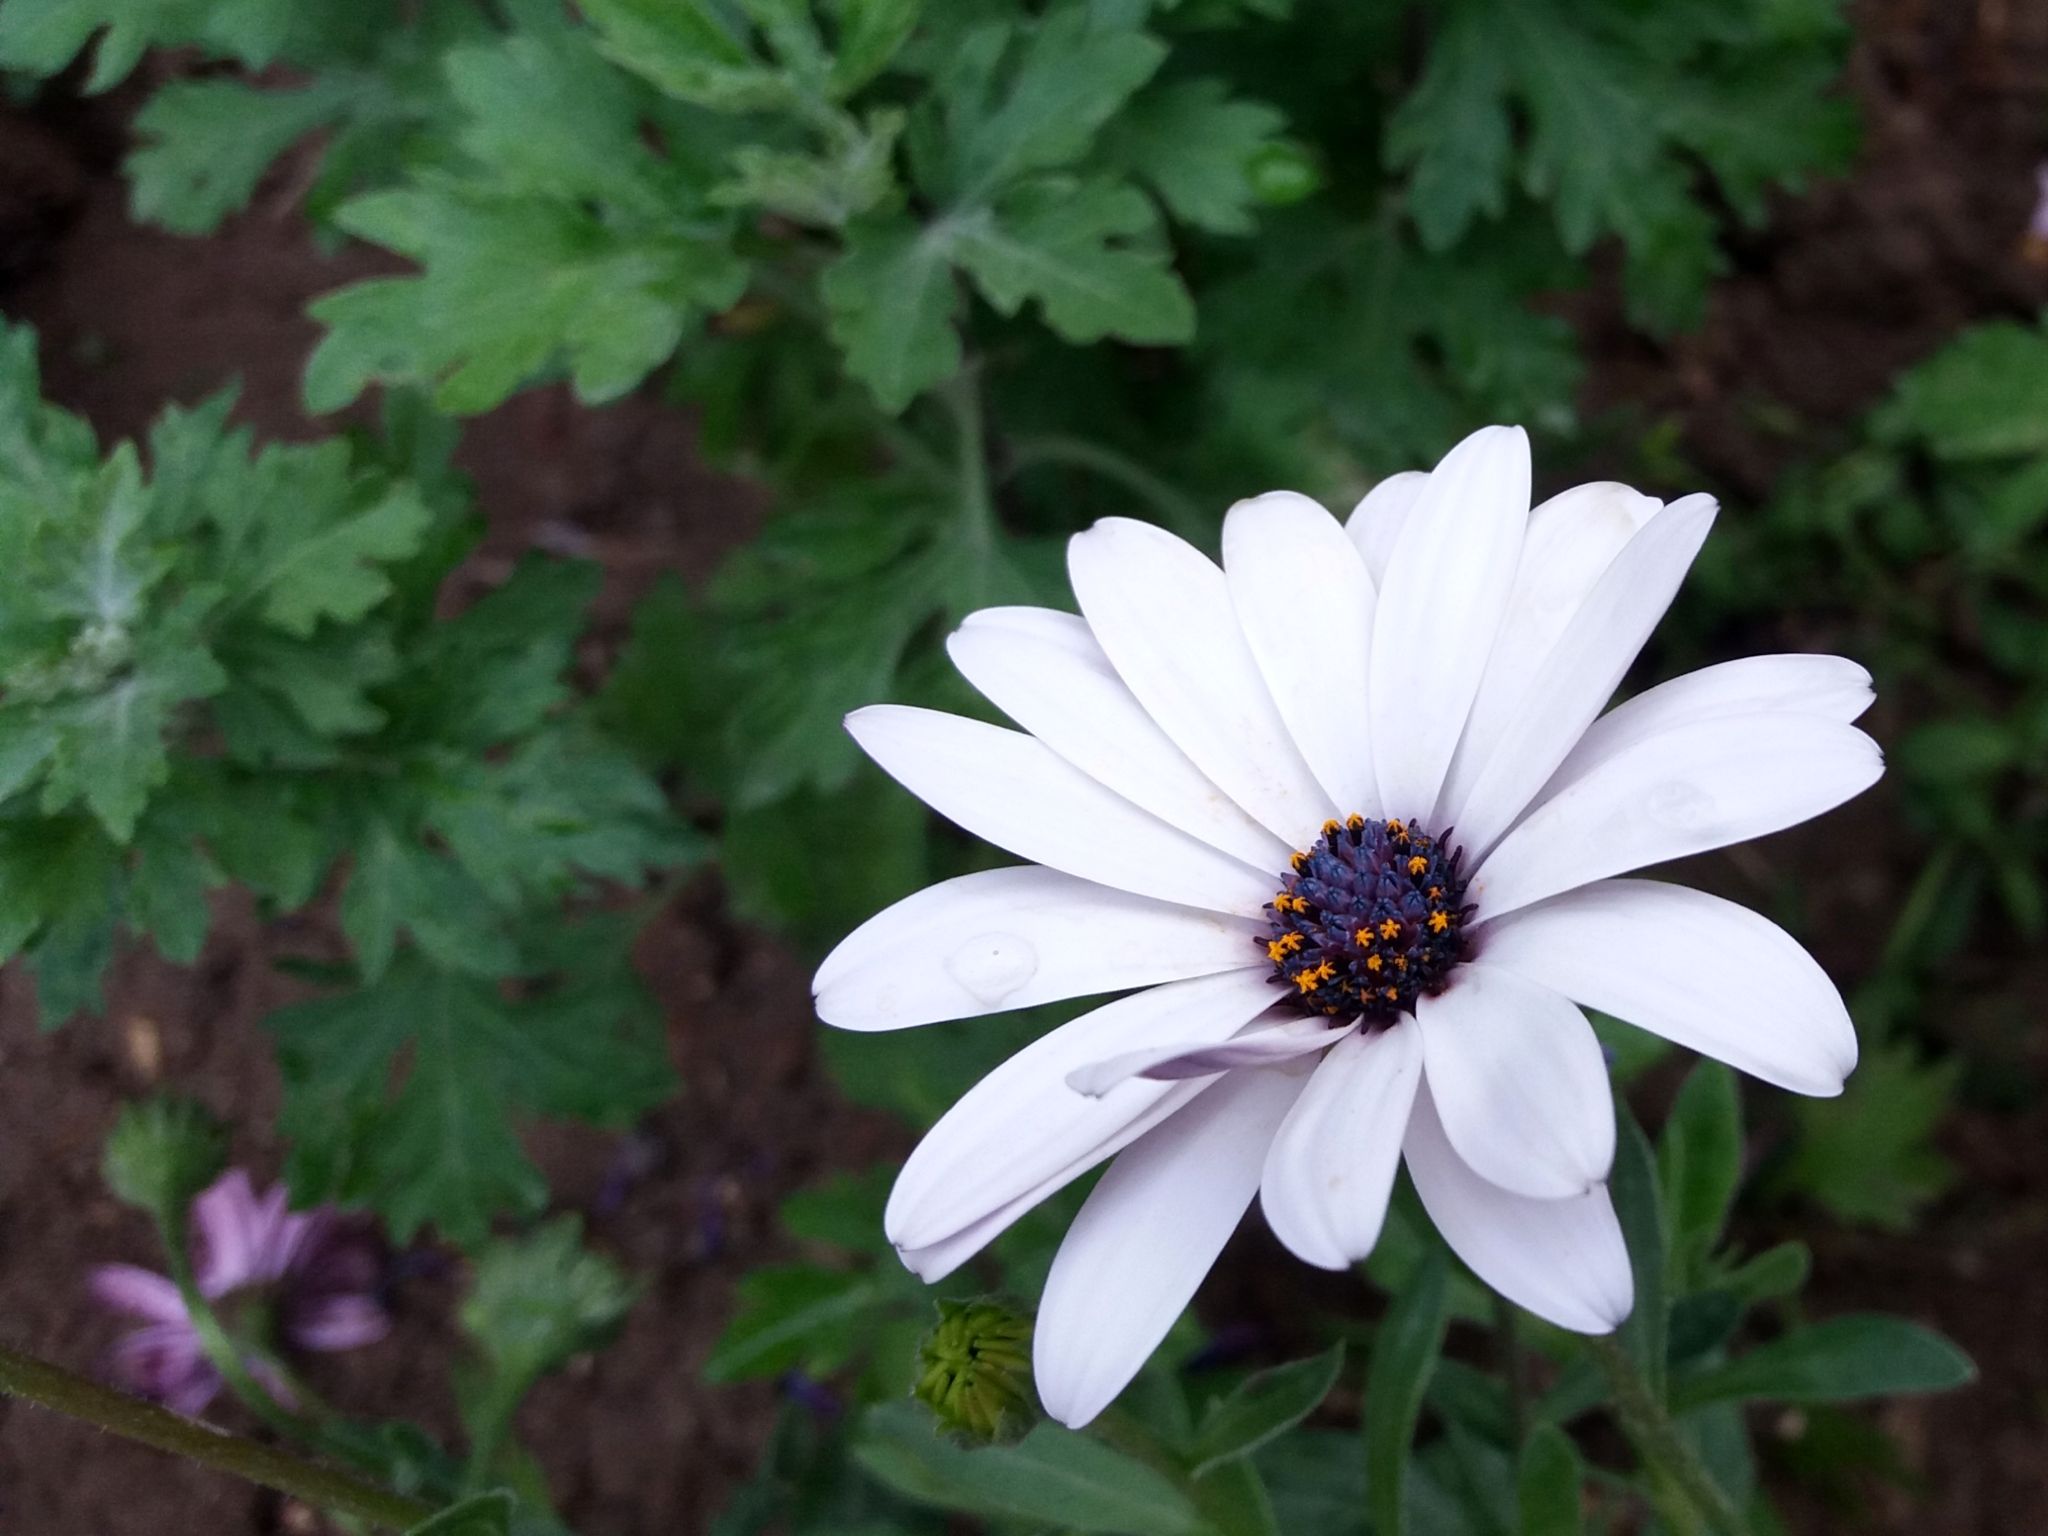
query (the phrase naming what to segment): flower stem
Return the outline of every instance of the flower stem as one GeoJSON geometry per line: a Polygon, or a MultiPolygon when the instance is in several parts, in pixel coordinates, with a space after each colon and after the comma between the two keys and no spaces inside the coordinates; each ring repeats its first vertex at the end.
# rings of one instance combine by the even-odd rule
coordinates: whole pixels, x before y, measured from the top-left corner
{"type": "Polygon", "coordinates": [[[241,1350],[198,1285],[189,1257],[188,1231],[181,1214],[159,1222],[159,1231],[170,1273],[203,1352],[234,1396],[272,1429],[304,1441],[314,1438],[312,1429],[272,1396],[250,1372],[241,1350]]]}
{"type": "Polygon", "coordinates": [[[1619,1422],[1653,1478],[1674,1489],[1716,1536],[1750,1536],[1749,1526],[1678,1431],[1672,1419],[1623,1346],[1610,1336],[1590,1338],[1587,1342],[1614,1393],[1619,1422]]]}
{"type": "Polygon", "coordinates": [[[108,1433],[174,1454],[330,1511],[401,1532],[425,1521],[436,1512],[433,1506],[380,1488],[339,1470],[214,1428],[113,1390],[67,1370],[0,1345],[0,1392],[92,1425],[108,1433]]]}
{"type": "Polygon", "coordinates": [[[1199,527],[1206,514],[1184,494],[1134,460],[1102,444],[1070,436],[1048,435],[1019,440],[1010,446],[1006,465],[1009,475],[1038,464],[1063,465],[1114,483],[1135,495],[1171,525],[1183,532],[1199,527]]]}

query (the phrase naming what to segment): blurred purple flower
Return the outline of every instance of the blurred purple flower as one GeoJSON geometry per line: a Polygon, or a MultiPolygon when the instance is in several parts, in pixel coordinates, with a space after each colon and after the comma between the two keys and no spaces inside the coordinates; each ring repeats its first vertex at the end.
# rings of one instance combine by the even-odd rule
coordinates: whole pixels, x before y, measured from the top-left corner
{"type": "Polygon", "coordinates": [[[2048,161],[2036,167],[2037,189],[2037,202],[2029,223],[2026,238],[2027,250],[2038,259],[2048,251],[2048,161]]]}
{"type": "MultiPolygon", "coordinates": [[[[270,1393],[289,1404],[289,1386],[267,1356],[276,1347],[330,1352],[362,1346],[385,1336],[390,1318],[378,1297],[383,1255],[372,1228],[329,1207],[291,1213],[282,1184],[258,1197],[246,1172],[232,1169],[193,1201],[196,1284],[246,1351],[246,1366],[270,1393]]],[[[222,1387],[172,1279],[135,1266],[116,1264],[94,1268],[88,1286],[99,1302],[144,1324],[118,1341],[110,1366],[120,1385],[190,1416],[202,1412],[222,1387]]]]}

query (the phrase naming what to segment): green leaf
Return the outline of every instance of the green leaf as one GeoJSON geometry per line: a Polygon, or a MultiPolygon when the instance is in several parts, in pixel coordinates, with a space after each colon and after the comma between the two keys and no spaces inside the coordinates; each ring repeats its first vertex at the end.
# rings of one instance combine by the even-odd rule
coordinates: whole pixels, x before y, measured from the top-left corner
{"type": "Polygon", "coordinates": [[[1644,1133],[1624,1103],[1617,1105],[1617,1148],[1609,1189],[1627,1248],[1634,1282],[1634,1305],[1619,1334],[1651,1389],[1661,1395],[1666,1374],[1669,1298],[1665,1278],[1669,1262],[1669,1229],[1660,1197],[1656,1159],[1644,1133]]]}
{"type": "Polygon", "coordinates": [[[106,90],[126,77],[150,47],[196,44],[256,68],[273,61],[291,34],[298,6],[291,0],[121,0],[10,0],[0,18],[0,66],[45,76],[58,73],[98,35],[98,45],[86,88],[91,91],[106,90]]]}
{"type": "Polygon", "coordinates": [[[824,272],[820,287],[828,307],[832,337],[845,352],[848,371],[869,387],[878,403],[889,412],[900,412],[919,394],[951,377],[961,367],[961,343],[953,324],[958,299],[946,233],[897,216],[856,225],[847,232],[845,253],[824,272]]]}
{"type": "Polygon", "coordinates": [[[705,0],[588,0],[579,7],[597,29],[605,55],[623,67],[635,71],[672,96],[716,111],[743,112],[778,108],[791,102],[790,86],[781,72],[760,61],[705,0]]]}
{"type": "Polygon", "coordinates": [[[1536,1426],[1523,1445],[1517,1479],[1520,1536],[1579,1536],[1583,1529],[1580,1490],[1585,1471],[1578,1453],[1569,1436],[1552,1423],[1536,1426]]]}
{"type": "Polygon", "coordinates": [[[265,621],[288,634],[305,638],[325,618],[349,623],[364,616],[393,590],[383,565],[405,559],[419,551],[433,515],[411,486],[393,487],[363,505],[345,479],[346,451],[341,444],[329,444],[318,450],[266,455],[263,468],[293,465],[300,470],[267,477],[276,498],[266,504],[261,532],[245,551],[237,581],[251,598],[259,598],[265,621]]]}
{"type": "Polygon", "coordinates": [[[1369,1509],[1375,1536],[1399,1536],[1407,1529],[1404,1479],[1418,1417],[1448,1324],[1448,1264],[1440,1249],[1432,1249],[1405,1289],[1396,1295],[1376,1333],[1366,1382],[1365,1455],[1369,1509]]]}
{"type": "Polygon", "coordinates": [[[45,717],[57,736],[44,779],[41,807],[48,815],[83,801],[117,841],[128,842],[151,794],[167,780],[170,769],[168,733],[179,707],[218,692],[226,684],[226,675],[207,651],[190,642],[155,644],[132,660],[124,674],[98,690],[50,706],[45,717]]]}
{"type": "Polygon", "coordinates": [[[468,1498],[441,1511],[407,1531],[404,1536],[508,1536],[515,1507],[514,1496],[503,1490],[494,1490],[468,1498]]]}
{"type": "Polygon", "coordinates": [[[365,978],[374,982],[385,974],[398,951],[400,932],[408,933],[426,954],[442,967],[487,977],[503,976],[518,968],[519,956],[482,892],[457,865],[381,818],[366,830],[341,901],[341,919],[365,978]]]}
{"type": "Polygon", "coordinates": [[[263,89],[233,79],[174,80],[158,89],[132,122],[140,143],[127,159],[132,217],[187,235],[211,234],[227,216],[248,205],[264,172],[286,149],[337,115],[346,93],[337,82],[319,81],[295,89],[263,89]]]}
{"type": "Polygon", "coordinates": [[[2048,422],[2038,403],[2048,396],[2048,335],[2041,328],[2000,321],[1967,330],[1930,359],[1904,375],[1894,387],[1894,396],[1876,416],[1873,426],[1882,437],[1896,441],[1911,437],[1922,439],[1939,458],[1963,462],[2048,454],[2048,422]]]}
{"type": "Polygon", "coordinates": [[[1803,1403],[1840,1402],[1876,1397],[1947,1390],[1974,1381],[1977,1371],[1968,1356],[1941,1335],[1898,1318],[1875,1315],[1850,1315],[1804,1327],[1678,1384],[1673,1393],[1673,1411],[1686,1412],[1717,1402],[1764,1399],[1803,1403]]]}
{"type": "Polygon", "coordinates": [[[1498,35],[1480,7],[1455,8],[1431,45],[1424,69],[1413,90],[1389,119],[1384,152],[1389,167],[1409,169],[1408,208],[1426,247],[1441,251],[1457,243],[1477,218],[1496,218],[1505,212],[1512,143],[1507,101],[1509,62],[1498,35]]]}
{"type": "Polygon", "coordinates": [[[741,1278],[738,1288],[739,1310],[708,1355],[703,1368],[706,1379],[718,1384],[776,1376],[797,1366],[818,1377],[846,1365],[868,1332],[867,1317],[898,1294],[871,1274],[804,1265],[758,1267],[741,1278]]]}
{"type": "Polygon", "coordinates": [[[460,1325],[498,1376],[523,1388],[578,1355],[598,1349],[614,1336],[642,1289],[609,1260],[583,1247],[580,1219],[567,1214],[523,1236],[491,1242],[477,1257],[472,1285],[459,1311],[460,1325]]]}
{"type": "Polygon", "coordinates": [[[535,1214],[545,1200],[545,1185],[519,1145],[514,1121],[529,1115],[564,1115],[616,1124],[662,1100],[671,1080],[658,1023],[621,966],[621,949],[584,937],[593,975],[568,979],[515,1001],[494,982],[433,969],[412,952],[401,953],[375,985],[284,1010],[270,1018],[287,1096],[279,1124],[293,1144],[291,1182],[303,1198],[364,1200],[376,1206],[402,1241],[430,1222],[457,1243],[480,1243],[496,1213],[535,1214]]]}
{"type": "Polygon", "coordinates": [[[908,1404],[890,1404],[868,1411],[852,1454],[867,1472],[895,1492],[918,1503],[985,1516],[1039,1523],[1067,1531],[1115,1536],[1196,1536],[1205,1529],[1192,1502],[1154,1469],[1099,1442],[1047,1422],[1038,1426],[1017,1445],[963,1449],[936,1435],[928,1418],[908,1404]]]}
{"type": "Polygon", "coordinates": [[[1039,301],[1048,325],[1070,343],[1087,343],[1112,335],[1133,342],[1163,344],[1189,341],[1195,331],[1194,301],[1167,264],[1165,251],[1148,241],[1158,233],[1157,215],[1142,194],[1127,186],[1046,176],[1018,185],[990,214],[956,219],[949,246],[992,305],[1006,315],[1015,314],[1026,300],[1039,301]]]}
{"type": "Polygon", "coordinates": [[[157,1097],[124,1107],[105,1143],[101,1175],[116,1198],[149,1214],[164,1234],[183,1234],[191,1202],[218,1177],[226,1165],[228,1150],[227,1129],[199,1104],[184,1099],[157,1097]]]}
{"type": "Polygon", "coordinates": [[[335,217],[346,231],[411,257],[425,268],[419,277],[374,279],[330,294],[308,308],[329,329],[306,367],[305,399],[315,413],[340,409],[374,381],[429,385],[440,410],[459,415],[487,410],[546,369],[564,368],[583,402],[597,404],[623,394],[672,353],[692,323],[740,298],[747,270],[722,239],[673,230],[636,231],[610,225],[582,206],[525,196],[498,198],[441,178],[410,188],[370,194],[343,205],[335,217]]]}
{"type": "Polygon", "coordinates": [[[1323,1354],[1256,1373],[1240,1384],[1229,1396],[1212,1405],[1202,1422],[1191,1457],[1191,1475],[1201,1478],[1226,1463],[1256,1452],[1260,1447],[1299,1424],[1322,1402],[1341,1376],[1344,1352],[1341,1342],[1323,1354]]]}
{"type": "Polygon", "coordinates": [[[835,96],[848,97],[883,71],[909,38],[922,8],[922,0],[843,0],[838,9],[839,31],[837,53],[832,65],[831,82],[835,96]]]}
{"type": "Polygon", "coordinates": [[[1228,83],[1211,77],[1172,82],[1140,93],[1105,128],[1103,154],[1129,174],[1152,188],[1175,219],[1220,234],[1246,234],[1253,228],[1252,210],[1261,200],[1253,171],[1277,144],[1287,121],[1279,109],[1265,102],[1231,97],[1228,83]]]}
{"type": "Polygon", "coordinates": [[[1952,1164],[1932,1145],[1932,1136],[1951,1108],[1962,1064],[1956,1060],[1925,1064],[1912,1044],[1897,1041],[1866,1052],[1840,1098],[1796,1101],[1794,1108],[1801,1135],[1778,1177],[1781,1184],[1809,1195],[1841,1219],[1903,1232],[1921,1207],[1947,1187],[1953,1176],[1952,1164]]]}
{"type": "Polygon", "coordinates": [[[1014,53],[1014,66],[1000,95],[986,64],[988,32],[957,51],[937,83],[949,128],[950,172],[945,185],[946,200],[956,206],[976,206],[1024,172],[1065,166],[1091,149],[1099,130],[1159,67],[1168,50],[1158,41],[1087,4],[1066,3],[1035,23],[1014,53]]]}
{"type": "Polygon", "coordinates": [[[1703,1271],[1707,1259],[1718,1243],[1742,1175],[1743,1141],[1738,1086],[1733,1072],[1722,1063],[1701,1060],[1682,1085],[1657,1149],[1658,1174],[1664,1208],[1670,1213],[1670,1284],[1682,1294],[1703,1271]]]}

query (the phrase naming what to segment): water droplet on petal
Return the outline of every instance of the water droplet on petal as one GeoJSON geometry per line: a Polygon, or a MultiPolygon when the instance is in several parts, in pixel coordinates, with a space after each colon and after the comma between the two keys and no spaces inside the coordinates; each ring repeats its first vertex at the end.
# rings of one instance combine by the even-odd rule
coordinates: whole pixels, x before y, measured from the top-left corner
{"type": "Polygon", "coordinates": [[[1036,974],[1039,962],[1035,949],[1024,939],[1012,933],[990,932],[966,940],[945,960],[946,972],[981,1003],[995,1004],[1018,990],[1036,974]]]}
{"type": "Polygon", "coordinates": [[[1682,780],[1672,780],[1653,787],[1645,797],[1644,806],[1648,816],[1662,825],[1684,830],[1704,831],[1712,826],[1717,818],[1714,797],[1694,783],[1682,780]]]}

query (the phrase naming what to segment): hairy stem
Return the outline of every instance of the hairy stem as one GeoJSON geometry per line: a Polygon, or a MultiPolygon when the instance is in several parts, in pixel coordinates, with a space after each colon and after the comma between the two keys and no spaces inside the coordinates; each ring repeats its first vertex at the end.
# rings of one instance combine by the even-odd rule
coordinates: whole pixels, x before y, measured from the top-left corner
{"type": "Polygon", "coordinates": [[[435,1514],[434,1507],[365,1482],[352,1474],[228,1433],[110,1389],[77,1374],[0,1345],[0,1392],[96,1427],[105,1432],[179,1456],[336,1513],[392,1530],[405,1531],[435,1514]]]}
{"type": "Polygon", "coordinates": [[[1061,464],[1118,485],[1134,494],[1170,525],[1184,531],[1201,525],[1205,514],[1187,496],[1133,460],[1111,448],[1084,439],[1051,434],[1012,442],[1007,458],[1007,471],[1012,474],[1036,464],[1061,464]]]}
{"type": "Polygon", "coordinates": [[[1598,1337],[1587,1340],[1614,1393],[1619,1421],[1653,1478],[1674,1490],[1716,1536],[1751,1536],[1746,1522],[1681,1435],[1663,1405],[1639,1371],[1625,1348],[1612,1337],[1598,1337]]]}

